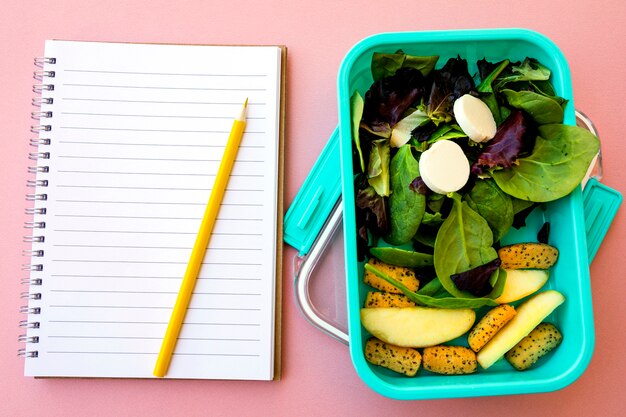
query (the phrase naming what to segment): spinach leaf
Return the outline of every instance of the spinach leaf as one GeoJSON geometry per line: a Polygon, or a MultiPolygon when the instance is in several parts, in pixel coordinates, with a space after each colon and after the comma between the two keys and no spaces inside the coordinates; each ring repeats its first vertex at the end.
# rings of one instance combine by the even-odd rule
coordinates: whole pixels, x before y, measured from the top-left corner
{"type": "Polygon", "coordinates": [[[414,235],[413,240],[423,247],[434,248],[436,237],[437,231],[438,233],[438,228],[432,227],[423,221],[418,229],[417,233],[414,235]]]}
{"type": "Polygon", "coordinates": [[[499,305],[493,299],[489,298],[475,298],[477,297],[467,298],[459,297],[445,296],[440,298],[432,296],[442,294],[439,290],[436,277],[426,286],[430,286],[429,291],[424,293],[414,292],[410,290],[403,284],[383,272],[368,264],[365,264],[364,268],[398,288],[412,301],[419,305],[440,308],[446,308],[450,309],[459,308],[479,308],[486,305],[493,306],[499,305]],[[431,295],[427,295],[429,292],[431,295]]]}
{"type": "Polygon", "coordinates": [[[425,211],[426,197],[422,194],[412,191],[409,186],[415,177],[419,176],[419,168],[417,160],[413,156],[410,145],[403,145],[398,151],[391,161],[391,186],[392,192],[389,199],[390,221],[390,233],[383,238],[390,244],[397,245],[408,243],[417,231],[425,211]]]}
{"type": "Polygon", "coordinates": [[[430,281],[419,289],[417,292],[418,294],[428,296],[435,296],[438,294],[442,294],[444,293],[448,295],[450,294],[445,291],[439,279],[436,277],[430,281]]]}
{"type": "Polygon", "coordinates": [[[532,152],[529,156],[518,159],[518,164],[509,169],[503,169],[492,172],[492,176],[500,188],[505,192],[520,199],[538,202],[552,201],[568,194],[580,183],[586,172],[591,161],[599,149],[599,140],[590,132],[580,127],[557,124],[540,125],[538,129],[539,134],[532,152]]]}
{"type": "Polygon", "coordinates": [[[521,91],[517,92],[509,89],[505,89],[500,92],[504,95],[510,106],[525,111],[539,124],[563,123],[564,112],[559,102],[550,97],[530,91],[521,91]]]}
{"type": "Polygon", "coordinates": [[[424,216],[422,220],[422,224],[424,224],[428,226],[436,226],[440,225],[443,221],[444,220],[441,213],[439,212],[435,213],[425,212],[424,216]]]}
{"type": "Polygon", "coordinates": [[[496,90],[501,90],[507,83],[525,81],[542,81],[549,80],[551,75],[551,71],[537,60],[533,58],[527,58],[519,65],[515,65],[511,67],[511,73],[497,80],[496,90]]]}
{"type": "Polygon", "coordinates": [[[461,201],[461,196],[455,193],[452,197],[454,201],[451,212],[441,226],[436,238],[434,250],[434,264],[436,273],[445,289],[454,297],[463,298],[472,298],[472,295],[457,288],[451,278],[452,274],[457,274],[487,263],[497,258],[497,251],[492,247],[493,241],[493,235],[487,221],[470,207],[466,202],[461,201]]]}
{"type": "Polygon", "coordinates": [[[376,51],[373,55],[371,65],[371,70],[374,81],[378,81],[382,78],[393,75],[395,74],[397,70],[403,67],[410,67],[419,70],[425,76],[429,74],[434,68],[439,57],[437,56],[418,56],[408,55],[400,51],[399,51],[394,54],[378,53],[376,51]]]}
{"type": "Polygon", "coordinates": [[[379,139],[371,142],[371,149],[369,158],[368,173],[368,182],[375,190],[379,195],[384,197],[389,196],[390,190],[389,183],[390,148],[389,143],[386,139],[379,139]]]}
{"type": "Polygon", "coordinates": [[[351,98],[351,113],[352,135],[359,157],[360,162],[361,172],[365,172],[365,166],[361,144],[359,132],[359,127],[363,112],[364,102],[362,96],[356,90],[351,98]]]}
{"type": "Polygon", "coordinates": [[[457,124],[441,124],[432,134],[428,140],[427,139],[428,144],[431,144],[441,140],[455,139],[459,138],[463,138],[468,137],[457,124]]]}
{"type": "Polygon", "coordinates": [[[532,90],[539,94],[549,97],[556,101],[564,110],[568,102],[567,99],[557,96],[553,86],[549,81],[532,81],[528,83],[532,90]]]}
{"type": "Polygon", "coordinates": [[[493,241],[497,242],[506,234],[513,224],[514,213],[512,200],[510,196],[502,191],[497,185],[493,179],[484,179],[475,181],[474,186],[463,198],[471,208],[483,217],[487,222],[493,233],[493,241]]]}
{"type": "Polygon", "coordinates": [[[511,196],[514,214],[513,223],[512,227],[519,229],[522,227],[526,226],[526,219],[530,214],[539,204],[531,201],[524,200],[511,196]]]}
{"type": "Polygon", "coordinates": [[[433,265],[433,255],[403,249],[395,247],[372,247],[369,252],[375,257],[383,262],[394,265],[415,268],[433,265]]]}

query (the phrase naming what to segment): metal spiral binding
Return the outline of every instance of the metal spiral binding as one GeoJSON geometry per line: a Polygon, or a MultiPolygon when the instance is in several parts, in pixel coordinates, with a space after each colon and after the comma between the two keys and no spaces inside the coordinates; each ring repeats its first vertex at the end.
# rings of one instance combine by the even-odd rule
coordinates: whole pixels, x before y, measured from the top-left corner
{"type": "MultiPolygon", "coordinates": [[[[19,350],[18,348],[18,356],[22,357],[31,358],[37,358],[38,356],[38,351],[29,351],[24,348],[20,348],[19,350]]],[[[37,342],[33,342],[36,343],[38,343],[38,339],[37,338],[37,342]]]]}
{"type": "Polygon", "coordinates": [[[51,140],[47,138],[31,138],[29,141],[30,145],[36,147],[40,146],[41,145],[49,145],[51,144],[51,140]]]}
{"type": "Polygon", "coordinates": [[[47,187],[48,185],[48,180],[27,180],[27,186],[30,187],[47,187]]]}
{"type": "Polygon", "coordinates": [[[36,201],[38,200],[43,201],[47,200],[47,194],[26,194],[26,200],[29,201],[36,201]]]}
{"type": "Polygon", "coordinates": [[[48,173],[49,171],[49,167],[47,166],[31,166],[29,167],[28,168],[28,173],[32,174],[41,173],[48,173]]]}
{"type": "MultiPolygon", "coordinates": [[[[41,314],[42,308],[39,304],[43,294],[35,289],[43,284],[43,278],[38,273],[43,271],[44,266],[41,260],[45,255],[44,251],[38,244],[45,242],[45,236],[34,231],[46,229],[46,222],[41,220],[41,216],[46,215],[46,207],[39,207],[40,202],[47,200],[47,195],[41,188],[48,187],[49,183],[45,176],[50,170],[48,165],[37,165],[28,167],[28,174],[35,174],[36,178],[27,180],[26,187],[31,188],[36,192],[26,194],[25,200],[35,202],[35,207],[27,207],[24,213],[34,217],[31,221],[24,222],[24,227],[34,232],[24,237],[23,241],[34,246],[28,250],[23,250],[23,256],[27,257],[32,261],[22,265],[22,270],[28,272],[31,276],[22,278],[21,283],[28,286],[28,291],[21,292],[21,298],[29,302],[25,305],[20,306],[20,313],[28,315],[28,318],[19,322],[20,327],[28,329],[27,333],[20,335],[17,340],[27,346],[18,350],[18,355],[27,358],[36,358],[39,354],[38,350],[31,348],[32,344],[39,343],[39,337],[35,330],[40,328],[40,322],[36,320],[34,316],[41,314]]],[[[53,118],[53,111],[48,107],[54,103],[53,97],[46,97],[46,92],[54,91],[55,85],[49,81],[57,76],[54,70],[49,67],[56,63],[56,59],[48,57],[36,57],[34,62],[36,66],[42,68],[33,71],[33,77],[38,83],[33,86],[33,92],[38,95],[32,99],[32,105],[38,109],[31,113],[31,119],[38,121],[29,130],[37,136],[29,140],[30,145],[37,148],[35,152],[29,152],[28,158],[33,161],[50,160],[50,152],[46,151],[45,147],[51,145],[51,140],[43,136],[43,132],[48,132],[52,130],[52,124],[43,121],[53,118]]]]}
{"type": "Polygon", "coordinates": [[[32,125],[31,128],[31,132],[34,133],[39,134],[37,133],[50,131],[52,130],[52,126],[50,125],[32,125]]]}
{"type": "Polygon", "coordinates": [[[39,307],[30,307],[26,305],[20,307],[20,313],[27,314],[40,314],[41,312],[41,308],[39,307]]]}
{"type": "Polygon", "coordinates": [[[20,283],[26,285],[37,286],[42,285],[43,281],[41,278],[22,278],[20,283]]]}
{"type": "Polygon", "coordinates": [[[18,336],[18,342],[29,343],[38,343],[39,341],[39,337],[37,336],[29,336],[25,334],[22,334],[18,336]]]}
{"type": "Polygon", "coordinates": [[[50,159],[50,153],[48,152],[30,152],[28,157],[29,157],[30,160],[49,159],[50,159]]]}
{"type": "Polygon", "coordinates": [[[41,107],[41,105],[46,104],[53,104],[53,98],[47,97],[36,97],[32,98],[32,105],[36,107],[41,107]]]}
{"type": "Polygon", "coordinates": [[[34,60],[34,64],[39,67],[43,67],[45,63],[46,64],[56,64],[56,58],[46,57],[35,57],[34,60]]]}
{"type": "Polygon", "coordinates": [[[22,270],[25,271],[38,272],[43,271],[43,265],[41,264],[23,264],[22,266],[22,270]]]}
{"type": "Polygon", "coordinates": [[[44,207],[29,207],[25,209],[25,213],[28,215],[44,215],[47,213],[47,209],[44,207]]]}
{"type": "Polygon", "coordinates": [[[35,80],[42,81],[44,77],[50,78],[54,78],[56,74],[55,75],[55,71],[37,70],[33,72],[33,77],[35,80]]]}
{"type": "Polygon", "coordinates": [[[33,111],[35,112],[31,112],[31,118],[35,120],[39,120],[43,118],[51,118],[53,115],[52,111],[33,111]]]}
{"type": "Polygon", "coordinates": [[[25,328],[29,328],[36,329],[40,328],[40,322],[30,322],[27,320],[21,320],[19,323],[19,327],[25,328]]]}
{"type": "Polygon", "coordinates": [[[34,229],[44,229],[46,225],[45,222],[38,222],[32,221],[28,221],[23,223],[25,228],[34,229]]]}

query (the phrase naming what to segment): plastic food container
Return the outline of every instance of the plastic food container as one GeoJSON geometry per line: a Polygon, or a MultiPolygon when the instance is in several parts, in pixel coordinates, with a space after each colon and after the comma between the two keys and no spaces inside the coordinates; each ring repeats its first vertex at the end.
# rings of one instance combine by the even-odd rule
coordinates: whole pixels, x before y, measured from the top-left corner
{"type": "MultiPolygon", "coordinates": [[[[296,288],[303,313],[312,323],[333,337],[348,342],[353,363],[357,373],[373,390],[385,396],[400,399],[434,399],[545,392],[563,388],[577,379],[587,367],[593,352],[594,332],[589,275],[589,264],[621,200],[621,196],[594,180],[587,185],[584,196],[580,187],[567,197],[541,206],[530,215],[525,228],[512,231],[503,239],[504,243],[536,240],[536,233],[546,220],[551,224],[550,243],[559,248],[560,256],[544,289],[556,289],[565,295],[567,301],[545,320],[556,324],[564,335],[563,344],[538,366],[523,372],[516,371],[502,359],[487,370],[480,369],[475,374],[455,376],[437,375],[421,370],[416,377],[409,378],[368,363],[363,354],[364,343],[370,336],[361,325],[359,312],[368,288],[362,283],[363,265],[357,262],[350,112],[350,98],[356,89],[363,95],[372,83],[370,68],[372,52],[394,52],[400,49],[410,55],[440,55],[440,63],[458,55],[467,60],[472,74],[475,62],[483,57],[493,62],[504,59],[521,60],[528,56],[536,58],[552,70],[552,82],[558,95],[570,100],[565,115],[565,123],[572,124],[576,122],[569,69],[562,54],[554,44],[543,36],[531,31],[514,29],[424,32],[388,33],[369,37],[355,45],[346,55],[339,71],[338,87],[339,125],[285,217],[285,241],[300,250],[300,260],[296,266],[298,278],[296,288]],[[342,293],[345,275],[345,299],[324,305],[316,304],[316,294],[342,293]],[[313,292],[308,278],[321,270],[326,279],[313,292]],[[335,169],[339,164],[341,168],[342,211],[335,169]],[[587,235],[596,243],[592,251],[588,252],[587,235]],[[601,196],[599,204],[592,204],[595,193],[601,196]],[[342,250],[344,254],[343,263],[335,255],[342,250]],[[595,206],[593,216],[585,207],[595,206]],[[330,249],[335,253],[332,257],[327,257],[330,249]],[[337,230],[342,220],[344,229],[337,230]]],[[[452,343],[466,344],[464,337],[452,343]]]]}

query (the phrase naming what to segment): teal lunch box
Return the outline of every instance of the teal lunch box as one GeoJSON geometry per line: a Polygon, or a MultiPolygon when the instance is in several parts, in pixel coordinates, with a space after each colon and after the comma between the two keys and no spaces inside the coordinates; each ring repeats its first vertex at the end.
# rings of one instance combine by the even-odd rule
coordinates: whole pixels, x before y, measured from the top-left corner
{"type": "MultiPolygon", "coordinates": [[[[546,392],[563,388],[577,379],[586,368],[592,356],[594,344],[594,330],[589,271],[589,264],[621,201],[621,195],[593,180],[583,192],[580,186],[568,196],[540,206],[531,213],[524,228],[512,230],[501,242],[506,243],[536,241],[537,232],[545,222],[550,222],[551,228],[549,243],[557,247],[560,253],[558,263],[551,268],[549,281],[542,290],[557,289],[567,300],[546,319],[556,325],[564,336],[562,344],[537,366],[522,372],[516,371],[503,358],[487,370],[480,369],[474,374],[451,376],[437,375],[421,369],[415,377],[407,377],[368,363],[364,355],[364,344],[370,336],[360,323],[360,311],[368,289],[362,281],[363,264],[357,262],[356,229],[352,153],[350,98],[356,90],[363,96],[372,83],[370,67],[373,52],[393,53],[400,49],[410,55],[439,55],[439,66],[458,55],[468,61],[470,73],[476,73],[475,62],[483,58],[495,62],[505,59],[515,61],[530,57],[535,58],[552,70],[552,83],[558,95],[569,100],[565,113],[565,123],[574,125],[576,121],[569,68],[562,53],[549,39],[535,32],[521,29],[491,29],[418,32],[386,33],[371,36],[357,43],[346,55],[339,70],[338,81],[339,125],[285,217],[285,241],[298,249],[301,256],[305,256],[319,237],[318,233],[336,207],[340,190],[343,201],[343,238],[348,344],[355,369],[362,380],[375,391],[384,396],[407,400],[487,396],[546,392]],[[341,165],[341,179],[329,169],[341,165]],[[593,244],[588,250],[587,236],[592,236],[593,244]]],[[[468,345],[464,336],[450,343],[468,345]]],[[[484,311],[479,310],[477,320],[484,311]]]]}

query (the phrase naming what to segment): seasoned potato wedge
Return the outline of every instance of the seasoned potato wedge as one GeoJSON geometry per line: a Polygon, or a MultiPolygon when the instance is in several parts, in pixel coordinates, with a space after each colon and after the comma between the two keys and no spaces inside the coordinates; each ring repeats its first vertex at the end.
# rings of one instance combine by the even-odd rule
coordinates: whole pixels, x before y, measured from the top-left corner
{"type": "MultiPolygon", "coordinates": [[[[371,258],[367,263],[380,271],[390,276],[405,285],[410,290],[415,292],[419,287],[419,281],[416,276],[414,271],[410,268],[397,266],[384,263],[376,258],[371,258]]],[[[383,279],[370,272],[365,269],[364,278],[364,282],[369,285],[377,289],[391,293],[401,294],[403,292],[383,279]]]]}
{"type": "Polygon", "coordinates": [[[478,352],[499,330],[515,316],[516,312],[514,308],[506,303],[489,310],[478,323],[473,327],[468,336],[468,343],[470,347],[474,352],[478,352]]]}
{"type": "Polygon", "coordinates": [[[370,307],[374,308],[379,307],[396,307],[398,308],[415,306],[414,302],[404,295],[385,292],[372,291],[367,294],[364,307],[370,307]]]}
{"type": "Polygon", "coordinates": [[[550,245],[543,243],[538,243],[530,242],[528,243],[519,243],[501,247],[498,251],[498,255],[502,263],[500,268],[507,269],[547,269],[556,263],[558,256],[558,249],[550,245]]]}
{"type": "Polygon", "coordinates": [[[477,371],[477,362],[475,352],[468,348],[463,346],[458,346],[438,345],[424,348],[422,359],[424,369],[436,373],[450,375],[468,374],[477,371]]]}
{"type": "Polygon", "coordinates": [[[375,365],[381,366],[402,374],[409,376],[414,376],[420,368],[422,358],[418,350],[411,348],[402,347],[386,343],[376,338],[371,338],[366,342],[365,349],[365,357],[367,361],[375,365]]]}
{"type": "Polygon", "coordinates": [[[562,335],[558,329],[551,323],[544,322],[535,327],[531,332],[509,351],[505,355],[506,360],[517,370],[526,370],[536,363],[540,358],[558,346],[562,340],[562,335]]]}

